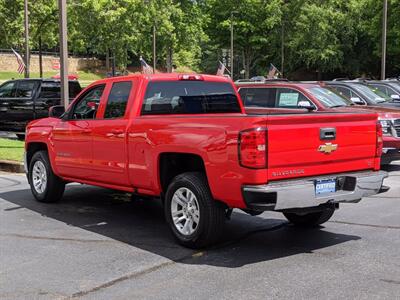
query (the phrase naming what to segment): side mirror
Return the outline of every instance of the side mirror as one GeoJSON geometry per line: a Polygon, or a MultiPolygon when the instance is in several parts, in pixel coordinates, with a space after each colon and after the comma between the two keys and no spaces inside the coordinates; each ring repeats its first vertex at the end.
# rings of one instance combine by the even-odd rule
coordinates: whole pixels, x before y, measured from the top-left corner
{"type": "Polygon", "coordinates": [[[49,112],[49,117],[60,118],[65,112],[65,107],[61,105],[56,105],[58,106],[54,106],[50,107],[49,112]]]}
{"type": "Polygon", "coordinates": [[[364,105],[364,102],[358,97],[351,97],[350,100],[355,104],[360,105],[364,105]]]}
{"type": "Polygon", "coordinates": [[[313,110],[315,109],[313,105],[310,102],[306,101],[299,101],[298,103],[298,107],[307,109],[308,110],[313,110]]]}
{"type": "Polygon", "coordinates": [[[391,96],[392,100],[396,101],[400,101],[400,95],[394,94],[392,95],[391,96]]]}

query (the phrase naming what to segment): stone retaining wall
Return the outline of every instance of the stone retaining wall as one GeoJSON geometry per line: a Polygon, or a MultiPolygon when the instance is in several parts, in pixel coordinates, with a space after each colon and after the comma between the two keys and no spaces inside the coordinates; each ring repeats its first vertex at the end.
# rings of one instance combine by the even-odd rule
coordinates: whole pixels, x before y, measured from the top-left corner
{"type": "MultiPolygon", "coordinates": [[[[68,68],[70,73],[77,72],[77,71],[94,69],[100,68],[104,66],[104,62],[95,58],[83,58],[69,57],[69,64],[68,68]]],[[[18,64],[16,58],[13,54],[8,54],[0,53],[0,72],[17,72],[18,64]]],[[[53,68],[59,63],[59,58],[52,56],[43,56],[43,72],[58,71],[53,68]]],[[[39,55],[32,55],[30,61],[30,72],[39,72],[39,55]]]]}

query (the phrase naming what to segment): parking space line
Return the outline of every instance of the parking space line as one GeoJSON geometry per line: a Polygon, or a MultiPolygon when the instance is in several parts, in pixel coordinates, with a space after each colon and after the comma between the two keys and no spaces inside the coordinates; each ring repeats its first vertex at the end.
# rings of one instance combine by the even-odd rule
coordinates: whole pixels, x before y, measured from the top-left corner
{"type": "Polygon", "coordinates": [[[381,225],[373,224],[369,224],[357,223],[341,221],[327,221],[330,223],[335,223],[349,225],[361,226],[377,228],[390,229],[400,229],[400,226],[381,225]]]}

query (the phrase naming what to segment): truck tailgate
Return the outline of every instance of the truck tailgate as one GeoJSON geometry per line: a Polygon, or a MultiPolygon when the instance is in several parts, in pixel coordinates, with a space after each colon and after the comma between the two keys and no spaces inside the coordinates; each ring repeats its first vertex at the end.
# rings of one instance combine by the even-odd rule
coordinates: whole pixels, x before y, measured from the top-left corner
{"type": "Polygon", "coordinates": [[[267,120],[268,132],[268,175],[269,181],[298,177],[303,177],[360,170],[374,169],[376,165],[376,133],[377,115],[373,114],[353,113],[310,113],[299,115],[269,115],[267,120]]]}

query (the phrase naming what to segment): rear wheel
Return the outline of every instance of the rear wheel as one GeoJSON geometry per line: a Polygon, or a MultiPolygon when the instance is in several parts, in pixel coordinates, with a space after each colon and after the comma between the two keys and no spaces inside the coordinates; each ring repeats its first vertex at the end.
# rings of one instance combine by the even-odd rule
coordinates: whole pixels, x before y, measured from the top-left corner
{"type": "Polygon", "coordinates": [[[173,234],[180,244],[192,248],[201,248],[212,244],[216,242],[222,233],[225,220],[225,209],[223,205],[212,198],[206,178],[202,173],[194,172],[189,172],[176,176],[168,187],[165,199],[165,214],[166,220],[173,234]]]}
{"type": "Polygon", "coordinates": [[[283,213],[286,218],[292,223],[295,225],[305,227],[314,227],[322,224],[326,222],[331,218],[334,213],[335,209],[331,208],[318,212],[316,212],[305,214],[287,213],[283,213]]]}
{"type": "Polygon", "coordinates": [[[31,189],[32,193],[37,201],[49,203],[56,202],[62,198],[64,191],[65,187],[65,183],[57,176],[53,173],[48,156],[48,153],[45,151],[37,151],[33,156],[30,163],[28,176],[31,189]]]}

